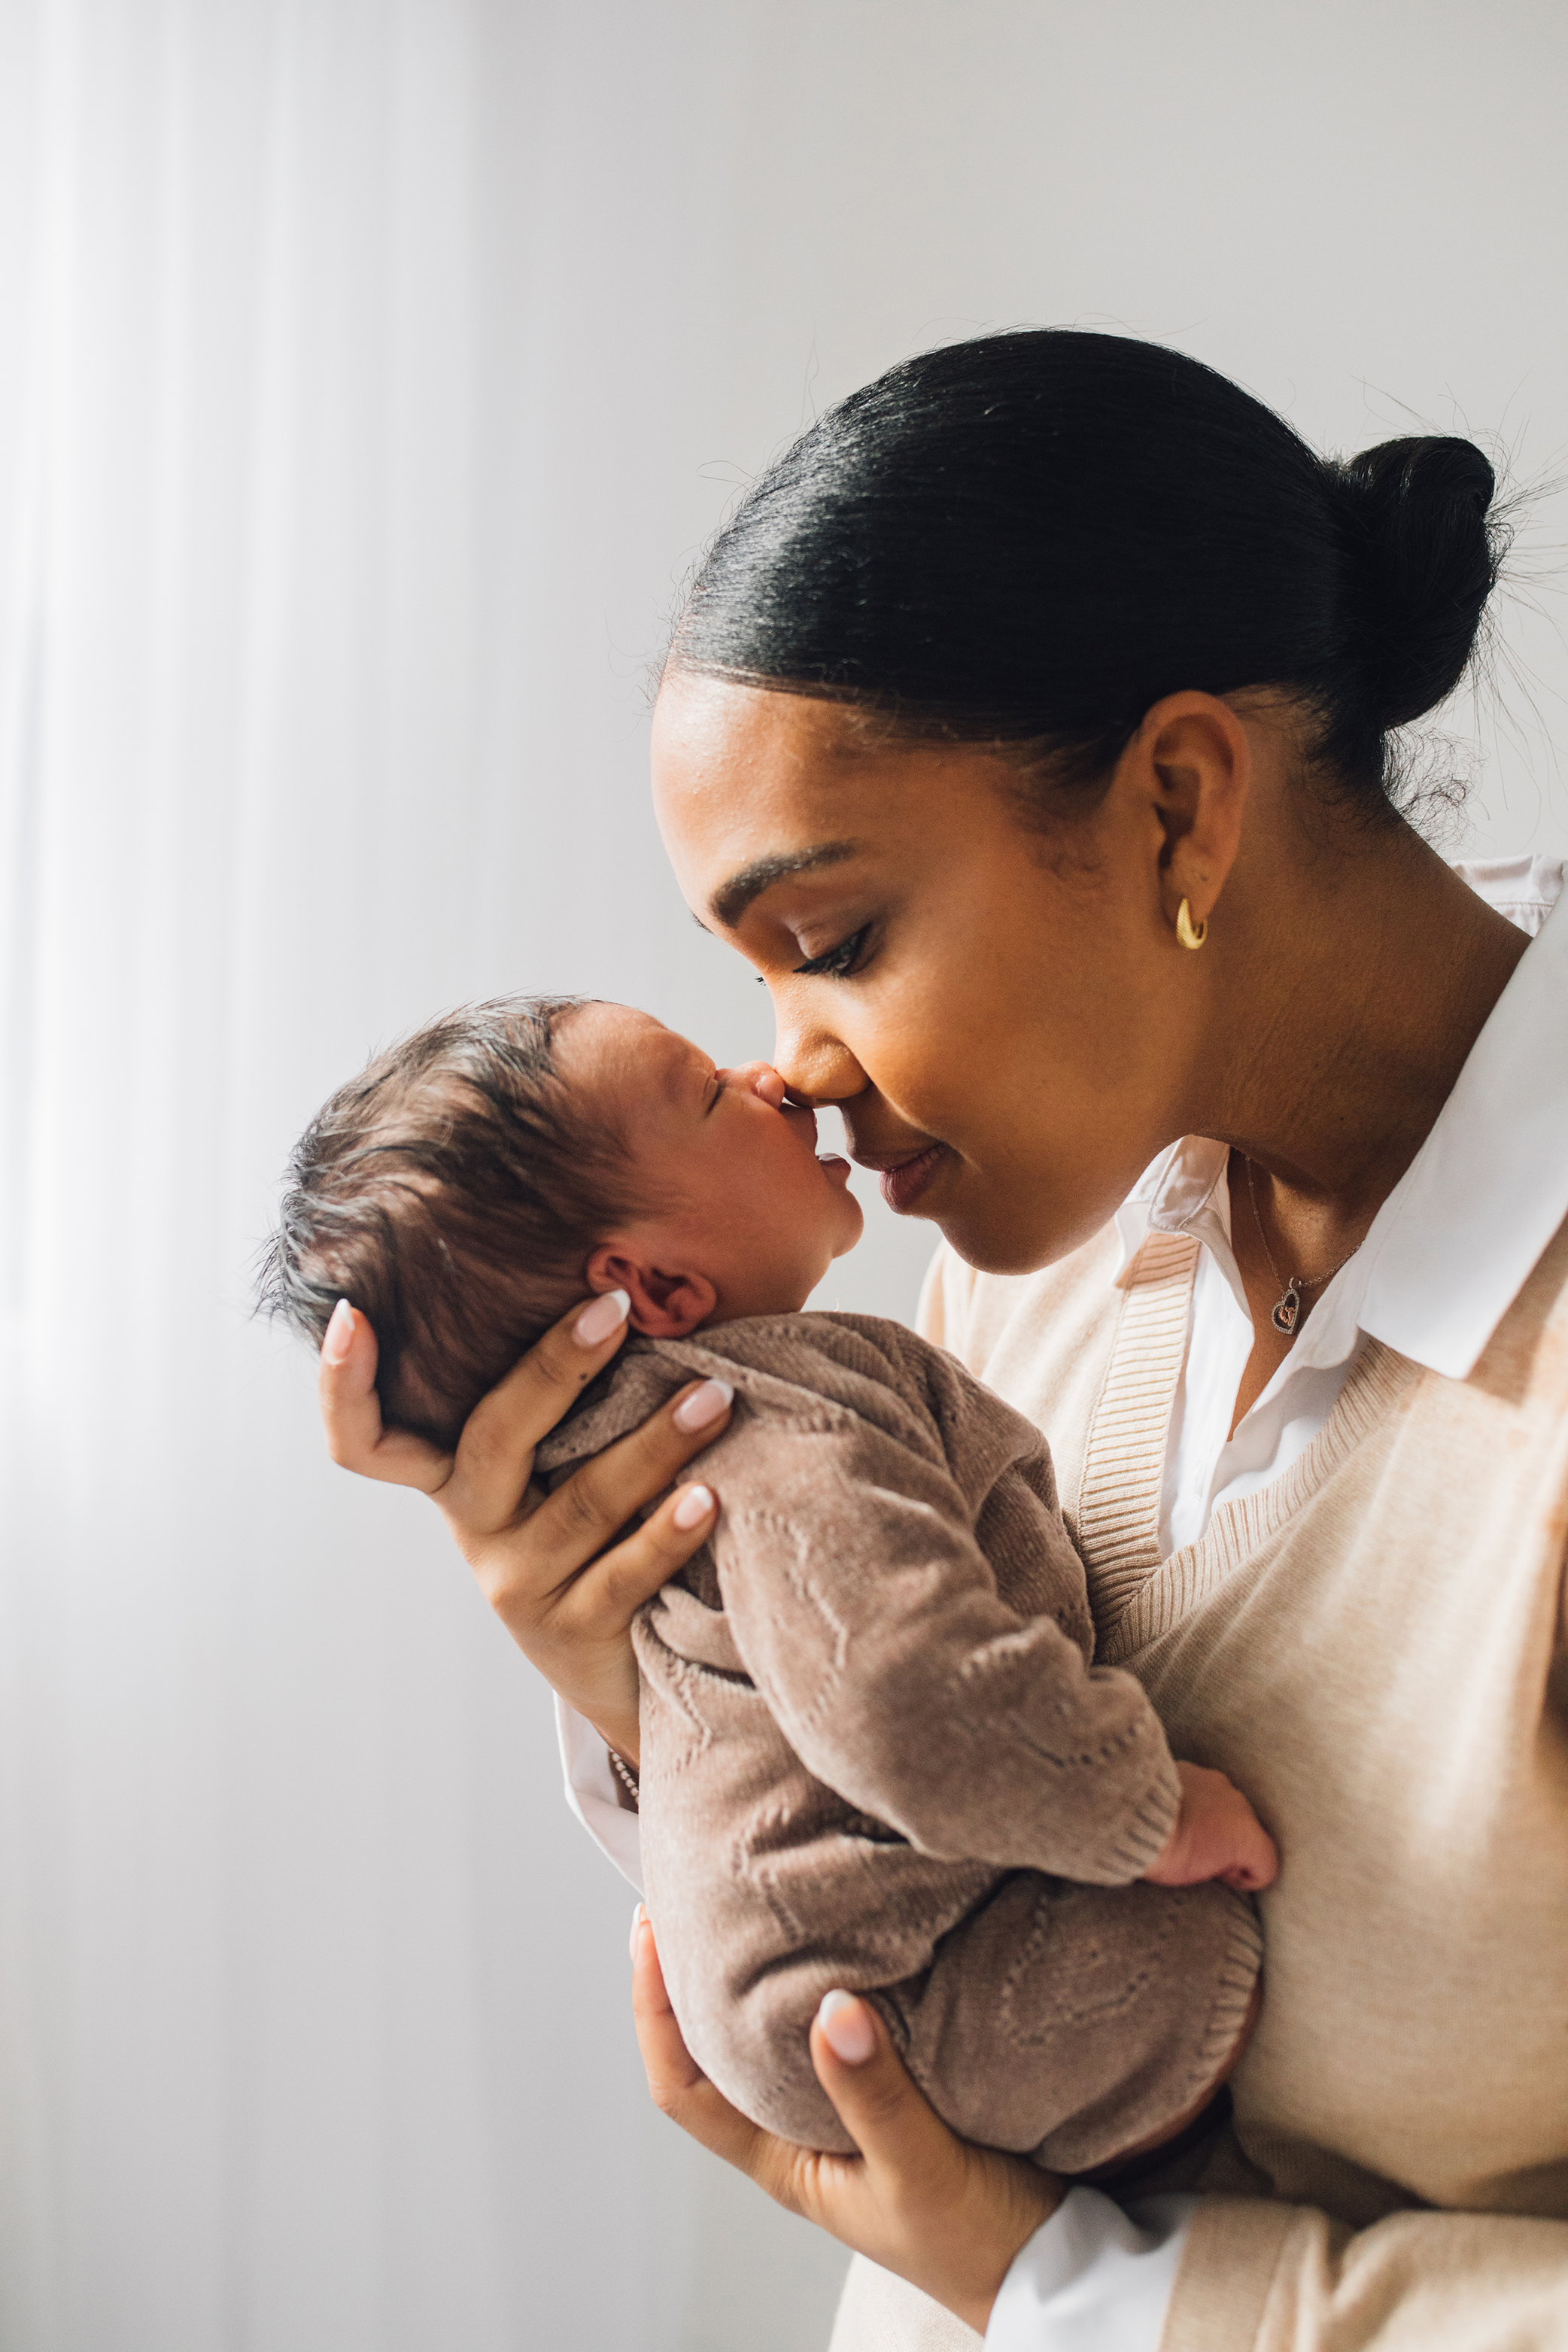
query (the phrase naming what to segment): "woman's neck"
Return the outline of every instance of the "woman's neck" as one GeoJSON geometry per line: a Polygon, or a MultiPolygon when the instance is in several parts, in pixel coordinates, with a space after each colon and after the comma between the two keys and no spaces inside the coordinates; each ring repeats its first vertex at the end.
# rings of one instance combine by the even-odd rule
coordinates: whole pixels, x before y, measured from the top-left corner
{"type": "Polygon", "coordinates": [[[1228,975],[1218,1034],[1230,1033],[1222,1081],[1195,1129],[1229,1143],[1255,1164],[1266,1228],[1280,1263],[1307,1273],[1335,1263],[1354,1246],[1424,1141],[1529,941],[1476,894],[1406,825],[1377,834],[1324,874],[1309,874],[1295,902],[1272,893],[1249,917],[1242,892],[1229,900],[1247,932],[1228,975]]]}
{"type": "Polygon", "coordinates": [[[1300,893],[1247,922],[1246,892],[1234,895],[1229,912],[1247,940],[1228,969],[1219,1034],[1230,1021],[1224,1083],[1195,1129],[1229,1143],[1232,1245],[1252,1313],[1256,1341],[1236,1404],[1237,1421],[1261,1393],[1321,1296],[1321,1281],[1358,1249],[1384,1202],[1419,1151],[1528,943],[1524,935],[1484,902],[1407,826],[1390,826],[1327,873],[1307,869],[1300,893]],[[1281,1334],[1270,1317],[1290,1278],[1305,1281],[1293,1333],[1281,1334]]]}

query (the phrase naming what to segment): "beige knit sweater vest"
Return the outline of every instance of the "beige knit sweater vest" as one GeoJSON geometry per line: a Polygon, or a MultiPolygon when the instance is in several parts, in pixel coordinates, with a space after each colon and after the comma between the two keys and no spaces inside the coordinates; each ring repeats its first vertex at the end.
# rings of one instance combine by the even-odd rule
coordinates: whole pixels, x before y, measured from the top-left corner
{"type": "MultiPolygon", "coordinates": [[[[1065,1508],[1087,1557],[1103,1660],[1130,1667],[1153,1696],[1177,1755],[1225,1768],[1248,1793],[1282,1846],[1281,1876],[1264,1902],[1266,2006],[1257,2038],[1234,2084],[1238,2146],[1203,2185],[1220,2189],[1192,2234],[1166,2332],[1167,2352],[1507,2347],[1513,2352],[1568,2345],[1568,1665],[1562,1588],[1568,1528],[1568,1227],[1551,1244],[1468,1381],[1447,1380],[1365,1341],[1328,1424],[1275,1483],[1217,1511],[1204,1539],[1162,1561],[1157,1538],[1160,1478],[1198,1245],[1184,1237],[1152,1236],[1116,1286],[1114,1234],[1030,1278],[978,1277],[944,1251],[928,1287],[921,1326],[1046,1431],[1054,1449],[1065,1508]]],[[[835,2352],[973,2342],[933,2307],[861,2275],[852,2284],[835,2352]]]]}

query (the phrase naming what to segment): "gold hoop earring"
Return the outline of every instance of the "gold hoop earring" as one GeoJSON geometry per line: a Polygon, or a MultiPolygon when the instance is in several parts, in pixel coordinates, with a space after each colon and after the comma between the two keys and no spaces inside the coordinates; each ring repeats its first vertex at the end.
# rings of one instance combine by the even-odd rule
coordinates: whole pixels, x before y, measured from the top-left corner
{"type": "Polygon", "coordinates": [[[1189,902],[1184,897],[1181,902],[1176,920],[1176,932],[1179,942],[1184,949],[1194,950],[1201,949],[1206,938],[1208,926],[1206,919],[1194,927],[1191,919],[1189,902]]]}

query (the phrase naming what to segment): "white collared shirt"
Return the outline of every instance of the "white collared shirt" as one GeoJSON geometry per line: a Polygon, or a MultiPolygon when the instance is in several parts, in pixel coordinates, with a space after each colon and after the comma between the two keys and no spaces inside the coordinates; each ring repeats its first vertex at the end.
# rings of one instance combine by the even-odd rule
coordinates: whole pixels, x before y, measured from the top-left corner
{"type": "MultiPolygon", "coordinates": [[[[1116,1216],[1124,1265],[1150,1230],[1191,1234],[1203,1244],[1194,1284],[1186,1363],[1173,1407],[1162,1495],[1161,1545],[1164,1555],[1201,1538],[1216,1507],[1273,1481],[1303,1452],[1331,1414],[1364,1334],[1447,1377],[1466,1378],[1568,1209],[1568,1087],[1550,1082],[1554,1041],[1561,1080],[1568,1056],[1562,1015],[1568,1003],[1568,932],[1522,958],[1415,1160],[1384,1203],[1360,1248],[1325,1286],[1289,1354],[1233,1434],[1227,1436],[1238,1385],[1254,1341],[1251,1319],[1232,1246],[1226,1146],[1205,1138],[1184,1138],[1155,1160],[1116,1216]]],[[[1562,862],[1525,857],[1459,868],[1474,887],[1532,937],[1542,931],[1563,886],[1562,862]]]]}
{"type": "MultiPolygon", "coordinates": [[[[1530,856],[1459,867],[1471,887],[1532,937],[1420,1151],[1381,1208],[1361,1248],[1326,1286],[1286,1359],[1231,1436],[1226,1433],[1254,1332],[1231,1245],[1226,1145],[1189,1137],[1160,1155],[1116,1216],[1125,1262],[1149,1230],[1190,1234],[1202,1243],[1194,1285],[1185,1360],[1173,1411],[1162,1496],[1162,1545],[1167,1552],[1201,1538],[1216,1506],[1280,1476],[1326,1422],[1365,1335],[1447,1378],[1466,1378],[1568,1210],[1568,918],[1547,924],[1563,888],[1563,862],[1530,856]]],[[[985,2343],[1003,2352],[1156,2352],[1194,2200],[1167,2197],[1140,2210],[1136,2227],[1100,2192],[1076,2188],[1017,2257],[996,2303],[985,2343]]],[[[640,1884],[637,1817],[620,1810],[604,1744],[580,1717],[558,1707],[569,1803],[634,1886],[640,1884]]]]}

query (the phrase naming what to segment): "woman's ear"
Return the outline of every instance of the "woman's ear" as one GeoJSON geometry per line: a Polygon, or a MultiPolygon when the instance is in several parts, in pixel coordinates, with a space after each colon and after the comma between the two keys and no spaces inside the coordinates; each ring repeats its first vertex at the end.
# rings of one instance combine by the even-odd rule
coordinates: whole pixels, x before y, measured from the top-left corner
{"type": "Polygon", "coordinates": [[[1152,813],[1163,839],[1159,850],[1160,887],[1167,920],[1174,924],[1181,901],[1187,900],[1193,924],[1202,926],[1213,911],[1237,856],[1253,776],[1252,747],[1244,726],[1226,702],[1215,696],[1187,691],[1168,697],[1151,709],[1123,756],[1135,771],[1131,780],[1152,813]]]}
{"type": "Polygon", "coordinates": [[[715,1286],[702,1274],[659,1269],[624,1244],[603,1244],[591,1253],[585,1271],[588,1286],[597,1294],[623,1288],[630,1299],[628,1319],[633,1328],[649,1337],[684,1337],[695,1329],[712,1313],[719,1300],[715,1286]]]}

